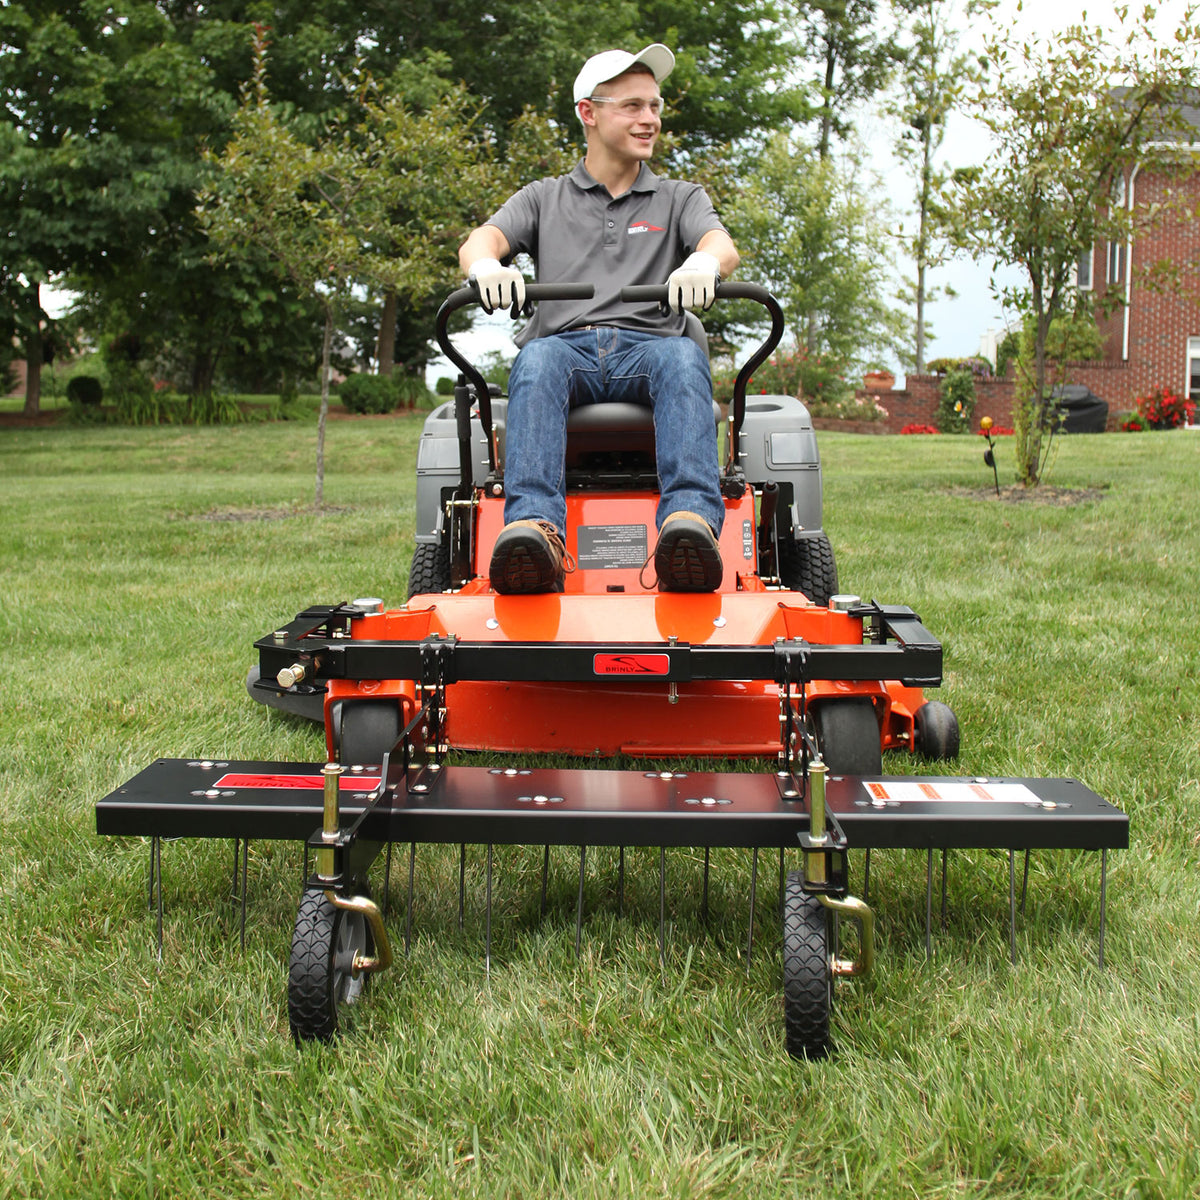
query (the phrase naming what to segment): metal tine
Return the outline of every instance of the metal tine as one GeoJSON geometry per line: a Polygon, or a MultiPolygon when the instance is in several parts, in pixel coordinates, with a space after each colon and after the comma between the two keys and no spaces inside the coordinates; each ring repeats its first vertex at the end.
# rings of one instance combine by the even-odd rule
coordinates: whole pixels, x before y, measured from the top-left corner
{"type": "Polygon", "coordinates": [[[932,958],[932,890],[933,868],[933,847],[927,849],[926,908],[925,937],[925,950],[927,960],[932,958]]]}
{"type": "Polygon", "coordinates": [[[704,852],[704,871],[701,912],[702,920],[707,923],[709,916],[709,886],[710,864],[710,847],[706,846],[704,852]]]}
{"type": "Polygon", "coordinates": [[[581,951],[582,925],[583,919],[585,873],[586,859],[586,846],[581,844],[580,849],[579,881],[578,888],[575,939],[575,949],[576,957],[579,958],[581,951]]]}
{"type": "Polygon", "coordinates": [[[236,836],[233,840],[233,866],[231,880],[231,888],[230,895],[232,899],[237,899],[238,895],[238,884],[239,862],[241,839],[236,836]]]}
{"type": "Polygon", "coordinates": [[[660,969],[664,975],[666,970],[665,947],[665,847],[660,846],[659,897],[660,902],[659,909],[659,935],[660,969]]]}
{"type": "Polygon", "coordinates": [[[1026,913],[1026,901],[1029,876],[1030,856],[1030,850],[1027,848],[1024,853],[1024,863],[1020,905],[1020,911],[1023,918],[1026,913]]]}
{"type": "Polygon", "coordinates": [[[393,843],[387,842],[385,858],[385,875],[383,889],[382,914],[385,918],[389,915],[390,903],[390,880],[392,869],[393,843]]]}
{"type": "Polygon", "coordinates": [[[754,934],[754,925],[758,866],[758,848],[754,847],[752,854],[752,870],[749,921],[749,929],[747,947],[746,972],[748,978],[750,973],[754,934]]]}
{"type": "Polygon", "coordinates": [[[618,917],[623,917],[625,878],[625,847],[620,845],[618,859],[618,888],[617,911],[618,917]]]}
{"type": "Polygon", "coordinates": [[[410,843],[410,856],[406,905],[406,915],[404,944],[406,958],[409,954],[411,947],[411,934],[413,909],[415,870],[416,841],[410,843]]]}
{"type": "Polygon", "coordinates": [[[1106,921],[1107,854],[1107,849],[1105,846],[1102,850],[1100,918],[1098,966],[1102,972],[1105,966],[1104,949],[1106,921]]]}
{"type": "Polygon", "coordinates": [[[947,927],[947,891],[948,859],[948,849],[943,846],[942,853],[941,896],[941,924],[944,931],[947,927]]]}
{"type": "Polygon", "coordinates": [[[459,887],[458,928],[460,933],[464,930],[465,909],[465,884],[466,862],[466,843],[460,843],[459,870],[459,887]]]}
{"type": "Polygon", "coordinates": [[[1016,909],[1015,886],[1015,851],[1010,849],[1008,853],[1009,875],[1010,961],[1015,967],[1016,961],[1016,909]]]}
{"type": "Polygon", "coordinates": [[[241,949],[245,950],[246,930],[248,859],[249,838],[242,840],[242,863],[240,909],[240,943],[241,949]]]}
{"type": "Polygon", "coordinates": [[[492,929],[492,894],[493,872],[493,845],[490,841],[487,846],[486,893],[485,944],[485,973],[490,981],[492,929]]]}
{"type": "Polygon", "coordinates": [[[544,848],[542,873],[540,907],[540,917],[544,919],[546,914],[547,903],[548,874],[550,855],[550,847],[548,843],[544,848]]]}
{"type": "Polygon", "coordinates": [[[869,903],[870,895],[870,878],[871,856],[871,850],[869,847],[865,851],[864,866],[863,899],[864,903],[869,903]]]}
{"type": "Polygon", "coordinates": [[[161,964],[163,959],[163,935],[164,913],[161,868],[161,838],[156,835],[151,840],[151,849],[149,895],[149,906],[156,904],[156,954],[158,963],[161,964]]]}

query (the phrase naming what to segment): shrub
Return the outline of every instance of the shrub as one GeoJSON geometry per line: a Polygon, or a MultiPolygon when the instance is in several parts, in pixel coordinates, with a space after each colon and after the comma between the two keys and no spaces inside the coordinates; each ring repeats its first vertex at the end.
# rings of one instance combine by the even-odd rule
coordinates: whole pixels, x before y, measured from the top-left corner
{"type": "Polygon", "coordinates": [[[338,392],[340,401],[349,412],[378,414],[390,412],[397,406],[399,398],[391,377],[356,373],[351,375],[339,385],[338,392]]]}
{"type": "MultiPolygon", "coordinates": [[[[816,415],[836,415],[831,412],[817,412],[823,406],[835,406],[851,398],[853,390],[846,378],[848,368],[845,362],[833,354],[809,354],[805,346],[796,350],[778,351],[756,369],[748,385],[748,393],[796,396],[803,400],[816,415]]],[[[714,377],[714,389],[717,396],[731,395],[736,371],[714,377]]]]}
{"type": "Polygon", "coordinates": [[[454,389],[454,379],[448,376],[441,376],[436,380],[435,391],[438,396],[449,396],[453,395],[454,389]]]}
{"type": "Polygon", "coordinates": [[[78,375],[71,379],[66,386],[66,396],[69,403],[80,408],[97,407],[101,404],[103,397],[103,387],[100,380],[94,376],[88,375],[78,375]]]}
{"type": "Polygon", "coordinates": [[[1163,387],[1158,387],[1146,396],[1139,398],[1136,402],[1136,408],[1145,425],[1153,429],[1171,429],[1190,422],[1191,418],[1195,411],[1194,401],[1182,399],[1163,387]]]}
{"type": "Polygon", "coordinates": [[[935,426],[927,424],[915,423],[911,423],[904,426],[900,432],[903,435],[936,435],[940,432],[935,426]]]}
{"type": "Polygon", "coordinates": [[[944,378],[940,387],[940,397],[935,422],[942,433],[965,433],[971,426],[976,400],[975,395],[974,374],[969,367],[960,366],[951,370],[944,378]]]}

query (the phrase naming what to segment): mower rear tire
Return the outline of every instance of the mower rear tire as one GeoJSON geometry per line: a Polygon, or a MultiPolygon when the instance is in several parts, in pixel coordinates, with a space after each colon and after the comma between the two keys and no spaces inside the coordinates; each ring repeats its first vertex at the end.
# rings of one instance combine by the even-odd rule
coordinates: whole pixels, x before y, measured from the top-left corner
{"type": "Polygon", "coordinates": [[[396,700],[379,699],[375,700],[347,700],[339,703],[334,713],[334,737],[340,761],[344,766],[381,764],[384,756],[394,747],[402,731],[400,706],[396,700]]]}
{"type": "Polygon", "coordinates": [[[418,543],[415,548],[408,577],[408,598],[421,594],[435,594],[447,591],[451,588],[450,548],[446,542],[439,542],[434,544],[418,543]]]}
{"type": "Polygon", "coordinates": [[[872,702],[865,696],[827,701],[813,708],[816,736],[822,759],[831,773],[841,775],[878,775],[882,773],[882,746],[879,727],[872,702]]]}
{"type": "Polygon", "coordinates": [[[796,539],[781,537],[779,541],[779,573],[781,584],[790,590],[802,592],[815,606],[826,607],[831,597],[838,593],[838,580],[834,552],[827,535],[821,533],[811,537],[796,539]]]}
{"type": "Polygon", "coordinates": [[[829,911],[815,897],[803,891],[801,871],[791,871],[787,876],[784,904],[783,931],[783,971],[785,1042],[788,1054],[797,1059],[821,1060],[832,1052],[831,1027],[833,980],[829,911]]]}
{"type": "Polygon", "coordinates": [[[938,760],[949,760],[958,757],[960,745],[960,732],[956,716],[950,706],[938,701],[926,701],[914,713],[914,740],[916,749],[924,758],[938,760]]]}
{"type": "Polygon", "coordinates": [[[322,891],[309,889],[303,895],[295,922],[288,973],[288,1009],[291,1032],[298,1045],[307,1041],[331,1041],[339,1028],[339,1009],[357,1002],[364,992],[369,976],[364,974],[355,977],[352,969],[355,954],[371,955],[374,943],[363,914],[336,908],[322,891]]]}

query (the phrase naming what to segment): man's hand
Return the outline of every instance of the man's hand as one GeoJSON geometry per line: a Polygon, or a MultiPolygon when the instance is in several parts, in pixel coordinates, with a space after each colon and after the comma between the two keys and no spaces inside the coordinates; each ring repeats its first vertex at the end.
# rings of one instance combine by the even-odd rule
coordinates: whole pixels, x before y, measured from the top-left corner
{"type": "Polygon", "coordinates": [[[481,307],[489,314],[498,309],[511,307],[514,319],[519,315],[525,301],[525,281],[520,271],[512,267],[504,267],[496,258],[479,258],[470,268],[469,279],[476,283],[479,293],[481,307]]]}
{"type": "Polygon", "coordinates": [[[691,255],[667,278],[668,304],[671,310],[678,313],[685,308],[691,309],[700,308],[706,310],[713,304],[721,265],[715,256],[698,250],[691,255]]]}

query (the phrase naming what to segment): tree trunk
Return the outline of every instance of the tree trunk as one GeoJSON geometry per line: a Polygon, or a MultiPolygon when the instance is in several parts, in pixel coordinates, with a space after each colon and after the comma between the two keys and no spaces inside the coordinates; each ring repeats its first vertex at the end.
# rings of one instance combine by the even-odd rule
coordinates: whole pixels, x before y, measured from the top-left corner
{"type": "Polygon", "coordinates": [[[30,330],[24,339],[25,358],[26,364],[25,399],[23,414],[25,418],[36,418],[40,412],[41,374],[43,363],[42,313],[40,303],[40,284],[35,282],[30,290],[31,314],[30,330]]]}
{"type": "Polygon", "coordinates": [[[390,288],[385,294],[376,351],[377,370],[380,376],[390,376],[394,363],[396,326],[398,302],[396,292],[390,288]]]}
{"type": "Polygon", "coordinates": [[[324,442],[329,403],[332,337],[333,333],[333,305],[326,302],[321,375],[321,400],[319,412],[317,442],[315,495],[314,505],[318,510],[324,507],[323,491],[324,483],[324,442]]]}

